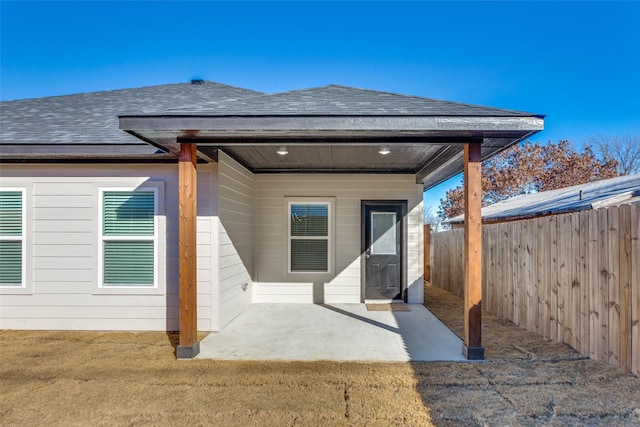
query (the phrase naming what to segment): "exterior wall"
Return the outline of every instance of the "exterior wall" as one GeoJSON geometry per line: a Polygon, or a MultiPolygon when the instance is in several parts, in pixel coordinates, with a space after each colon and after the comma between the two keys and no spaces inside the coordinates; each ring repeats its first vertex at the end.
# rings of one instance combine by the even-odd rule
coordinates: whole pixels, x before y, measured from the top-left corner
{"type": "Polygon", "coordinates": [[[219,302],[219,328],[223,327],[249,305],[252,300],[252,278],[254,259],[253,255],[254,239],[254,175],[222,152],[220,152],[218,166],[219,240],[219,302]]]}
{"type": "Polygon", "coordinates": [[[255,179],[256,232],[255,241],[255,266],[253,302],[328,303],[361,303],[361,200],[408,200],[406,245],[408,300],[412,303],[421,303],[423,299],[423,261],[422,238],[423,229],[422,186],[415,183],[414,175],[344,174],[256,174],[255,179]],[[288,273],[287,260],[287,212],[286,199],[291,197],[320,198],[333,198],[335,215],[335,251],[334,270],[332,274],[288,273]]]}
{"type": "MultiPolygon", "coordinates": [[[[0,187],[26,186],[27,226],[27,288],[19,293],[14,289],[0,289],[0,328],[19,329],[103,330],[178,330],[178,251],[177,208],[178,204],[177,165],[122,164],[40,164],[3,164],[0,187]],[[98,252],[100,237],[99,189],[106,187],[133,187],[153,184],[163,188],[164,198],[160,197],[159,216],[159,289],[110,289],[98,288],[98,252]]],[[[217,257],[217,240],[216,229],[217,201],[214,195],[216,187],[216,165],[199,165],[198,178],[198,330],[210,330],[213,324],[211,305],[216,302],[218,292],[212,260],[217,257]]]]}
{"type": "MultiPolygon", "coordinates": [[[[3,164],[0,187],[26,187],[27,267],[27,289],[0,289],[0,328],[11,329],[106,330],[178,330],[178,198],[177,165],[171,164],[3,164]],[[99,189],[109,187],[136,187],[153,184],[162,187],[159,210],[159,289],[106,289],[98,287],[98,258],[100,239],[99,189]]],[[[406,254],[409,302],[422,302],[422,190],[412,175],[319,174],[252,174],[221,152],[219,164],[198,165],[198,330],[220,330],[252,302],[302,302],[357,303],[361,300],[360,228],[361,200],[399,199],[408,201],[406,254]],[[287,209],[285,199],[291,197],[328,197],[334,200],[335,222],[334,272],[329,275],[287,274],[287,209]]]]}

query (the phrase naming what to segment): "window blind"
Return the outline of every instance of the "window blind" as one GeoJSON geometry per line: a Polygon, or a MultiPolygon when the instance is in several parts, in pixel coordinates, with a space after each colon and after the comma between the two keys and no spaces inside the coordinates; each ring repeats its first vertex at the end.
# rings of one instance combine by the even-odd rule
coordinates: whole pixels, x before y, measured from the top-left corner
{"type": "Polygon", "coordinates": [[[328,206],[325,204],[310,204],[305,205],[291,204],[291,236],[328,236],[328,206]]]}
{"type": "Polygon", "coordinates": [[[0,197],[0,285],[22,285],[23,242],[23,226],[22,222],[23,214],[23,193],[20,191],[1,191],[0,197]]]}
{"type": "Polygon", "coordinates": [[[106,241],[104,244],[104,283],[111,285],[133,285],[148,286],[154,284],[154,242],[136,242],[128,241],[124,242],[116,241],[106,241]]]}
{"type": "Polygon", "coordinates": [[[291,271],[304,271],[323,272],[328,270],[328,240],[291,240],[291,271]]]}
{"type": "Polygon", "coordinates": [[[155,247],[154,234],[155,193],[151,191],[104,191],[103,199],[103,286],[154,286],[155,247]]]}
{"type": "Polygon", "coordinates": [[[0,285],[20,285],[22,282],[22,241],[0,241],[0,285]]]}
{"type": "Polygon", "coordinates": [[[4,237],[11,236],[22,236],[22,192],[18,191],[2,191],[0,194],[0,236],[4,237]]]}
{"type": "Polygon", "coordinates": [[[329,246],[329,205],[322,203],[311,203],[307,204],[290,204],[290,272],[328,272],[329,246]]]}
{"type": "Polygon", "coordinates": [[[152,236],[154,233],[154,192],[149,192],[141,191],[139,192],[104,192],[103,201],[104,220],[103,223],[103,234],[106,236],[124,236],[141,235],[152,236]]]}

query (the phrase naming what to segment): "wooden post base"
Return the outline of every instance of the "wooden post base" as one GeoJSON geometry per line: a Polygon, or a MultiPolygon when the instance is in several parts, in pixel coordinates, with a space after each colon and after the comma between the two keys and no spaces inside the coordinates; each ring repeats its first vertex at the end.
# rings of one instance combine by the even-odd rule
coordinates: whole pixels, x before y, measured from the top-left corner
{"type": "Polygon", "coordinates": [[[176,351],[176,355],[177,359],[192,359],[200,353],[200,342],[196,342],[194,345],[188,346],[178,345],[176,351]]]}
{"type": "Polygon", "coordinates": [[[464,357],[468,360],[484,360],[484,347],[469,347],[468,348],[466,344],[463,344],[463,352],[462,350],[464,357]]]}

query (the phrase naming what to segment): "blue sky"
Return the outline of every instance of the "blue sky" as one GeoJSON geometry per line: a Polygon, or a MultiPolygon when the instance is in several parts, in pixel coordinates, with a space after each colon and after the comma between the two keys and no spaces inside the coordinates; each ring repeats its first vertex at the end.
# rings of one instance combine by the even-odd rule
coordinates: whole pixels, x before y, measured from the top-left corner
{"type": "MultiPolygon", "coordinates": [[[[185,82],[195,77],[272,93],[333,83],[546,114],[546,130],[533,138],[537,141],[568,139],[580,146],[590,135],[640,133],[640,2],[631,2],[254,2],[52,1],[2,1],[0,5],[0,100],[7,100],[170,83],[185,82]]],[[[447,187],[458,184],[458,178],[425,194],[425,205],[437,205],[447,187]]]]}

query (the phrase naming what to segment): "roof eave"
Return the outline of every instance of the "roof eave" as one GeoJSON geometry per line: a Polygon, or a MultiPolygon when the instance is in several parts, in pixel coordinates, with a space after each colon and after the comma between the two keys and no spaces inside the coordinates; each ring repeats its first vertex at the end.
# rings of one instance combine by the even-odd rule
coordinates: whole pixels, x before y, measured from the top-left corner
{"type": "Polygon", "coordinates": [[[172,132],[181,137],[195,134],[221,132],[221,135],[238,134],[245,132],[319,132],[353,131],[377,133],[381,131],[412,132],[438,131],[442,132],[463,131],[538,131],[543,129],[544,119],[539,116],[374,116],[196,116],[177,116],[123,115],[118,117],[120,129],[140,133],[145,130],[172,132]]]}

